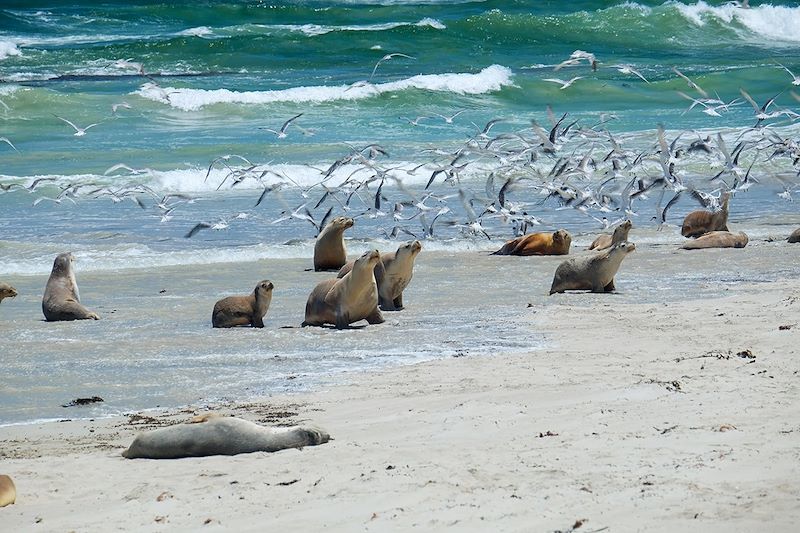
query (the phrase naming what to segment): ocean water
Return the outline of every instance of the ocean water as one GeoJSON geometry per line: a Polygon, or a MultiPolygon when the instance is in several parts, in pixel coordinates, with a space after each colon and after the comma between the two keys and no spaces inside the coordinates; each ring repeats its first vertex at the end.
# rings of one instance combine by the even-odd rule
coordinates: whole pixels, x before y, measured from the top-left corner
{"type": "MultiPolygon", "coordinates": [[[[496,258],[486,254],[520,232],[569,229],[579,252],[607,225],[631,217],[637,250],[623,265],[618,284],[622,300],[655,301],[697,294],[721,295],[738,284],[798,275],[797,252],[782,241],[800,222],[794,198],[800,193],[800,77],[800,2],[753,3],[747,10],[728,2],[339,1],[271,2],[195,2],[184,7],[155,2],[9,2],[0,6],[0,276],[21,293],[0,305],[0,360],[5,370],[0,389],[0,424],[245,398],[318,386],[348,372],[460,355],[502,356],[503,352],[536,350],[545,340],[530,327],[531,316],[547,310],[546,292],[559,258],[496,258]],[[357,223],[346,234],[351,255],[376,247],[388,252],[407,239],[420,238],[424,246],[402,313],[387,313],[387,324],[348,331],[287,328],[300,324],[306,295],[325,274],[309,272],[317,227],[326,216],[352,215],[357,223]],[[745,250],[677,254],[682,216],[701,206],[691,193],[717,196],[732,189],[730,228],[747,232],[752,242],[745,250]],[[73,251],[82,300],[102,315],[101,322],[43,323],[39,299],[56,253],[73,251]],[[221,296],[247,293],[265,277],[277,285],[264,330],[211,330],[210,309],[221,296]],[[84,411],[59,407],[71,398],[102,395],[107,402],[84,411]],[[596,71],[585,60],[554,70],[578,49],[595,54],[596,71]],[[546,79],[575,79],[568,88],[546,79]],[[691,149],[701,139],[710,151],[691,149]],[[675,69],[701,88],[692,88],[675,69]]],[[[599,305],[598,296],[578,296],[574,302],[599,305]]]]}

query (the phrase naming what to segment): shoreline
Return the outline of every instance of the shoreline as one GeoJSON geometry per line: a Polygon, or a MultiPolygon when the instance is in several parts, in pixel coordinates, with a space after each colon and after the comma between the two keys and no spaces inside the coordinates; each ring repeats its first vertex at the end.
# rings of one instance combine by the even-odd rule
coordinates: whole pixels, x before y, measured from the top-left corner
{"type": "Polygon", "coordinates": [[[17,484],[18,502],[0,511],[11,530],[95,531],[117,529],[189,531],[203,526],[250,531],[268,526],[352,531],[356,527],[377,531],[423,528],[473,530],[488,526],[502,531],[567,530],[581,520],[586,531],[674,530],[743,531],[765,526],[787,529],[799,519],[796,451],[800,443],[796,380],[800,292],[793,280],[736,286],[735,294],[714,299],[629,303],[609,295],[575,295],[551,300],[527,319],[550,343],[530,354],[455,357],[348,376],[345,382],[308,393],[276,394],[257,402],[219,407],[218,411],[269,424],[315,423],[329,431],[335,441],[301,450],[165,461],[125,460],[119,454],[141,428],[189,418],[199,410],[178,408],[163,416],[142,415],[2,428],[3,469],[17,484]]]}

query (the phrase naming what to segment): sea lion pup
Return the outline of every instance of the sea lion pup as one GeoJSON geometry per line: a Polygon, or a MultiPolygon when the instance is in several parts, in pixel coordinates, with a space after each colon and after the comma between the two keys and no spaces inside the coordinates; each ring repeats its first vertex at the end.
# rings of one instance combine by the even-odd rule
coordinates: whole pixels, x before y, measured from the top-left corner
{"type": "Polygon", "coordinates": [[[588,249],[600,251],[611,247],[621,242],[627,241],[629,232],[632,227],[632,221],[627,220],[616,227],[612,235],[607,234],[603,234],[597,237],[591,244],[588,249]]]}
{"type": "Polygon", "coordinates": [[[635,251],[635,244],[628,242],[623,242],[603,251],[569,259],[561,263],[556,270],[549,294],[559,293],[569,290],[590,290],[595,293],[604,292],[610,292],[615,290],[614,277],[619,268],[622,261],[629,253],[635,251]]]}
{"type": "Polygon", "coordinates": [[[339,270],[347,261],[345,244],[343,237],[343,232],[354,225],[354,219],[347,217],[336,217],[327,223],[317,237],[314,249],[314,270],[318,271],[339,270]]]}
{"type": "Polygon", "coordinates": [[[252,294],[244,296],[230,296],[217,301],[214,306],[212,316],[212,327],[217,328],[226,328],[249,325],[253,327],[264,328],[263,318],[267,312],[272,298],[273,284],[268,280],[263,280],[257,284],[252,294]]]}
{"type": "Polygon", "coordinates": [[[528,234],[506,242],[503,247],[491,254],[494,255],[515,255],[519,256],[542,255],[568,255],[571,243],[571,237],[570,233],[563,229],[559,229],[551,234],[544,232],[528,234]]]}
{"type": "Polygon", "coordinates": [[[289,448],[299,448],[327,443],[330,439],[329,434],[320,428],[312,426],[299,426],[276,428],[262,426],[240,418],[209,416],[192,422],[155,429],[138,434],[129,448],[122,452],[122,456],[129,459],[141,458],[158,459],[167,459],[216,455],[233,455],[260,451],[271,452],[289,448]]]}
{"type": "Polygon", "coordinates": [[[54,264],[43,295],[42,306],[43,313],[47,321],[67,321],[85,319],[99,320],[99,316],[85,307],[80,303],[79,292],[73,268],[74,256],[69,252],[58,254],[55,259],[54,264]]]}
{"type": "Polygon", "coordinates": [[[800,228],[798,228],[788,237],[787,242],[790,243],[795,243],[800,242],[800,228]]]}
{"type": "Polygon", "coordinates": [[[4,298],[12,298],[16,297],[18,293],[15,288],[5,283],[0,282],[0,304],[4,298]]]}
{"type": "Polygon", "coordinates": [[[748,236],[744,232],[734,233],[726,231],[713,231],[703,235],[692,241],[687,242],[680,248],[688,250],[711,248],[744,248],[749,242],[748,236]]]}
{"type": "Polygon", "coordinates": [[[729,206],[730,192],[724,192],[721,197],[721,209],[715,212],[700,210],[690,212],[684,219],[681,229],[681,233],[684,237],[695,238],[712,231],[728,231],[727,223],[729,210],[729,206]]]}
{"type": "MultiPolygon", "coordinates": [[[[381,254],[380,260],[374,268],[374,272],[378,288],[379,306],[382,310],[389,311],[403,310],[403,292],[412,279],[413,273],[414,260],[423,247],[417,239],[399,246],[396,252],[385,253],[381,254]]],[[[341,278],[352,269],[353,262],[348,262],[338,273],[337,277],[341,278]]]]}
{"type": "Polygon", "coordinates": [[[352,270],[341,278],[333,278],[322,281],[313,289],[307,301],[303,326],[319,326],[325,324],[334,324],[338,330],[365,318],[370,324],[383,323],[384,319],[378,307],[378,292],[374,269],[380,258],[379,250],[372,250],[365,253],[355,261],[352,270]]]}
{"type": "Polygon", "coordinates": [[[16,499],[16,488],[11,478],[7,475],[0,475],[0,507],[4,507],[11,504],[14,504],[16,499]]]}

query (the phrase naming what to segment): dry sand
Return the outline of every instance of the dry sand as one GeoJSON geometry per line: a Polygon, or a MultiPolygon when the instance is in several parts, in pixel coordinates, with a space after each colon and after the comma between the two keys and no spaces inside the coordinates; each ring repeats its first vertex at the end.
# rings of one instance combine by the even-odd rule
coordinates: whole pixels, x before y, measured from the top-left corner
{"type": "Polygon", "coordinates": [[[612,295],[572,294],[555,296],[527,310],[531,327],[546,333],[548,349],[510,356],[452,358],[376,373],[348,375],[348,383],[310,394],[270,397],[262,403],[220,407],[223,412],[270,424],[316,423],[336,437],[328,444],[299,450],[165,461],[124,459],[119,455],[138,430],[190,417],[195,411],[0,428],[0,473],[11,474],[17,485],[18,503],[0,510],[1,531],[380,531],[579,531],[791,531],[800,519],[800,409],[798,386],[800,331],[800,288],[794,281],[738,286],[725,299],[625,305],[612,295]]]}

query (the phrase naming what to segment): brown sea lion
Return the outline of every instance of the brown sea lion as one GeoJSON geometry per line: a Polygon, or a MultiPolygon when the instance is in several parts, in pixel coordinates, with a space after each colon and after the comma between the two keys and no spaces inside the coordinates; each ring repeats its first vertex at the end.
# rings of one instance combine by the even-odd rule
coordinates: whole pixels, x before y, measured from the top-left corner
{"type": "Polygon", "coordinates": [[[635,244],[628,242],[622,242],[606,250],[569,259],[561,263],[556,270],[551,288],[550,294],[563,292],[567,290],[591,290],[591,292],[610,292],[615,290],[614,277],[619,268],[622,261],[629,253],[635,251],[635,244]]]}
{"type": "Polygon", "coordinates": [[[542,255],[568,255],[571,243],[571,235],[566,230],[560,229],[551,234],[544,232],[528,234],[506,242],[502,247],[491,255],[515,255],[519,256],[542,255]]]}
{"type": "Polygon", "coordinates": [[[314,271],[338,270],[347,262],[346,251],[343,235],[343,232],[354,225],[354,219],[347,217],[336,217],[328,222],[318,235],[315,243],[314,252],[314,271]]]}
{"type": "Polygon", "coordinates": [[[692,241],[687,242],[680,248],[688,250],[711,248],[744,248],[749,241],[748,237],[744,232],[734,233],[726,231],[713,231],[703,235],[692,241]]]}
{"type": "Polygon", "coordinates": [[[603,234],[597,237],[591,244],[588,249],[600,251],[611,247],[621,242],[627,241],[629,232],[632,227],[632,222],[627,220],[615,228],[613,234],[603,234]]]}
{"type": "Polygon", "coordinates": [[[0,475],[0,507],[4,507],[11,504],[14,504],[16,499],[16,489],[12,479],[7,475],[0,475]]]}
{"type": "Polygon", "coordinates": [[[16,297],[18,293],[15,288],[10,285],[6,284],[7,283],[0,282],[0,304],[3,299],[16,297]]]}
{"type": "Polygon", "coordinates": [[[289,448],[299,448],[327,443],[330,438],[328,432],[313,426],[299,426],[275,428],[262,426],[240,418],[215,416],[209,416],[202,419],[196,419],[189,423],[155,429],[137,435],[128,449],[122,452],[123,457],[131,459],[139,458],[164,459],[218,455],[233,455],[260,451],[272,452],[289,448]]]}
{"type": "Polygon", "coordinates": [[[726,192],[721,194],[721,209],[715,212],[700,210],[690,212],[684,219],[681,229],[681,233],[684,237],[695,238],[712,231],[728,231],[727,223],[729,211],[729,205],[730,193],[726,192]]]}
{"type": "Polygon", "coordinates": [[[792,243],[796,243],[800,242],[800,228],[798,228],[788,237],[787,242],[792,243]]]}
{"type": "Polygon", "coordinates": [[[55,259],[54,264],[43,295],[42,306],[43,313],[47,321],[67,321],[85,319],[99,320],[99,316],[85,307],[80,303],[79,292],[73,268],[74,256],[69,252],[58,254],[55,259]]]}
{"type": "Polygon", "coordinates": [[[244,296],[232,296],[221,299],[215,303],[212,314],[212,327],[217,328],[226,328],[249,325],[253,327],[264,328],[263,318],[266,314],[272,299],[273,284],[268,280],[258,282],[252,294],[244,296]]]}
{"type": "MultiPolygon", "coordinates": [[[[376,265],[374,271],[378,288],[379,305],[382,310],[393,311],[403,309],[403,291],[411,281],[413,273],[414,260],[423,247],[419,241],[415,240],[399,246],[396,252],[382,253],[380,260],[376,265]]],[[[339,270],[337,277],[341,278],[352,269],[353,262],[349,262],[339,270]]]]}
{"type": "Polygon", "coordinates": [[[374,269],[380,258],[379,250],[372,250],[365,253],[355,261],[352,270],[341,278],[333,278],[322,281],[313,289],[307,301],[303,326],[319,326],[325,324],[332,324],[341,329],[364,318],[371,324],[383,323],[384,319],[378,307],[378,292],[374,269]]]}

